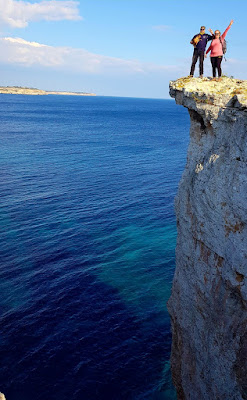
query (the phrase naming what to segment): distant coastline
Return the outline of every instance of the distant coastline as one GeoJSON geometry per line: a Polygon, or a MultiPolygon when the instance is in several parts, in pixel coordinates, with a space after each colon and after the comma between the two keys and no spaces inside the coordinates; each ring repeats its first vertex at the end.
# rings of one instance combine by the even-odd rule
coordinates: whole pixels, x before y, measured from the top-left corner
{"type": "Polygon", "coordinates": [[[0,94],[12,94],[33,95],[63,95],[84,96],[96,96],[96,94],[92,93],[81,92],[77,92],[57,91],[48,91],[42,90],[35,88],[31,88],[15,86],[11,87],[12,86],[9,86],[5,87],[0,87],[0,94]]]}

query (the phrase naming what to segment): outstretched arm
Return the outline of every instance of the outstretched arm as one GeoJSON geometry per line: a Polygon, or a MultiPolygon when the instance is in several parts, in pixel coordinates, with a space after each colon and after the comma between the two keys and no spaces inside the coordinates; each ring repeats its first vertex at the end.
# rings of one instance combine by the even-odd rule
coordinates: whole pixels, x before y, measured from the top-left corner
{"type": "Polygon", "coordinates": [[[226,35],[234,21],[232,20],[231,20],[229,25],[221,36],[222,39],[225,39],[226,35]]]}

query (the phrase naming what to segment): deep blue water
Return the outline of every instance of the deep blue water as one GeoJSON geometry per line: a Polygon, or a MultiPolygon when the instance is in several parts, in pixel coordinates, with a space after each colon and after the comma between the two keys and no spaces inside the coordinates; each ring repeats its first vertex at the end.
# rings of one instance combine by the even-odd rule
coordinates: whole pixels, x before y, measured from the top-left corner
{"type": "Polygon", "coordinates": [[[8,400],[166,400],[176,399],[170,378],[169,363],[171,340],[169,317],[165,306],[170,292],[175,263],[176,226],[174,212],[174,198],[185,163],[188,140],[189,122],[187,111],[170,100],[97,97],[0,95],[0,258],[0,389],[8,400]]]}

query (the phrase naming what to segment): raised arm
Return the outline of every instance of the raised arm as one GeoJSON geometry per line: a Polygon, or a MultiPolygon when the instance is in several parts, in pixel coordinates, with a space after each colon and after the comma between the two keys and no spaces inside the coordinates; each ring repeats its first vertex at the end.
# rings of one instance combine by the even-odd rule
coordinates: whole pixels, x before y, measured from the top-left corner
{"type": "Polygon", "coordinates": [[[225,39],[226,35],[234,21],[232,20],[231,20],[229,25],[221,36],[222,39],[225,39]]]}

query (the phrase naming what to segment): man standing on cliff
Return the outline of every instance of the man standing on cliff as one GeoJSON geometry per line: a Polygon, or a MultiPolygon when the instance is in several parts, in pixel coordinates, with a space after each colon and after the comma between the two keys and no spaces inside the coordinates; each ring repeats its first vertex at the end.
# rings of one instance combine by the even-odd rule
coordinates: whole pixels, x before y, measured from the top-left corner
{"type": "Polygon", "coordinates": [[[203,69],[204,55],[207,43],[210,40],[214,37],[210,35],[205,33],[205,26],[201,26],[200,31],[200,33],[195,35],[190,42],[194,47],[194,52],[193,54],[191,68],[190,73],[190,77],[193,77],[195,69],[195,65],[199,57],[199,66],[200,78],[203,78],[203,69]]]}

